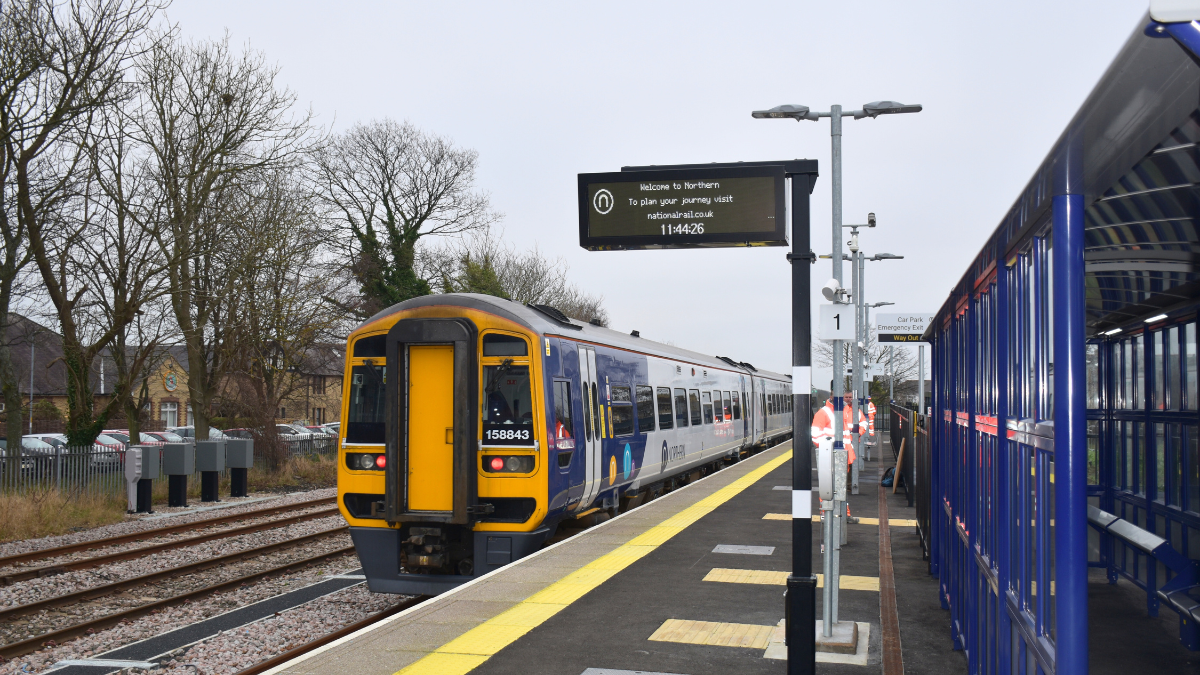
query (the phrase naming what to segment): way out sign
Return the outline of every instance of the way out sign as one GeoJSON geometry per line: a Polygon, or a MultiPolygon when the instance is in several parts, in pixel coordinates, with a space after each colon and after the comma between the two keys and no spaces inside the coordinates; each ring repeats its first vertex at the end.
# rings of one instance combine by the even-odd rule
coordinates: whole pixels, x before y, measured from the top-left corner
{"type": "Polygon", "coordinates": [[[855,337],[854,316],[854,305],[842,304],[821,304],[819,307],[820,313],[818,329],[818,339],[829,341],[838,340],[854,341],[855,337]]]}

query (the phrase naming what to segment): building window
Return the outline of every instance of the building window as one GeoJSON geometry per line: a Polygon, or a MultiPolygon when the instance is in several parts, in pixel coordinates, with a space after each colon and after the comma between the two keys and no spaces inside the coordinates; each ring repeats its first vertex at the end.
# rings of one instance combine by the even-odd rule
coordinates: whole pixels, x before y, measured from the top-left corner
{"type": "Polygon", "coordinates": [[[315,395],[322,395],[325,393],[326,383],[326,378],[322,375],[315,375],[311,377],[312,385],[312,393],[315,395]]]}
{"type": "Polygon", "coordinates": [[[278,418],[286,418],[286,407],[281,407],[278,412],[278,418]]]}
{"type": "Polygon", "coordinates": [[[325,408],[312,408],[312,425],[321,425],[325,423],[325,408]]]}
{"type": "Polygon", "coordinates": [[[160,420],[164,422],[165,426],[170,427],[174,427],[179,426],[178,421],[178,404],[174,402],[162,402],[160,405],[160,420]]]}

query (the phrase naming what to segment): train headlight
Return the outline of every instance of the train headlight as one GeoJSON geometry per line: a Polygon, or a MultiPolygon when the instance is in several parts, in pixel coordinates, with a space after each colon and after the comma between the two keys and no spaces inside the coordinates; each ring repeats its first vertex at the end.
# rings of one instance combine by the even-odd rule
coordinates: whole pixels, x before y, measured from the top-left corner
{"type": "Polygon", "coordinates": [[[346,456],[346,464],[349,469],[354,470],[365,470],[382,471],[386,466],[386,458],[384,454],[366,453],[348,453],[346,456]]]}
{"type": "Polygon", "coordinates": [[[483,468],[486,473],[530,473],[534,471],[536,464],[535,458],[530,455],[523,455],[501,456],[490,455],[483,458],[483,468]]]}

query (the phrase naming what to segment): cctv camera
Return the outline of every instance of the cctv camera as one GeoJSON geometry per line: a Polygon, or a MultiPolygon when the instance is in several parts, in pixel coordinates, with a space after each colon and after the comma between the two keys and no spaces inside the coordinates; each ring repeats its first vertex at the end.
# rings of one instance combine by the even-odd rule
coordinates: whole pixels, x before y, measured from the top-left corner
{"type": "Polygon", "coordinates": [[[836,279],[830,279],[821,289],[822,294],[826,300],[832,302],[836,301],[841,290],[840,285],[836,279]]]}
{"type": "Polygon", "coordinates": [[[876,227],[876,215],[872,212],[868,214],[868,227],[872,228],[876,227]]]}

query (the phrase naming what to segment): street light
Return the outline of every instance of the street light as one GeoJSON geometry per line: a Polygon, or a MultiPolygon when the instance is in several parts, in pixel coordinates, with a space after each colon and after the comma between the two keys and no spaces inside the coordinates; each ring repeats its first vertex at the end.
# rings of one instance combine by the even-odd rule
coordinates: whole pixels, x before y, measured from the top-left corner
{"type": "MultiPolygon", "coordinates": [[[[787,632],[789,675],[810,674],[815,671],[815,636],[809,627],[815,623],[815,578],[812,573],[811,548],[811,519],[793,508],[793,570],[787,581],[789,618],[787,632]]],[[[864,105],[862,110],[843,112],[841,105],[833,105],[828,112],[814,112],[808,106],[792,104],[751,112],[754,119],[788,119],[816,121],[821,117],[829,117],[831,121],[832,210],[832,258],[833,276],[840,287],[843,280],[841,260],[842,238],[841,130],[843,117],[848,116],[858,119],[880,115],[918,112],[923,108],[919,105],[906,105],[891,101],[876,101],[864,105]]],[[[824,612],[822,634],[826,639],[832,636],[833,589],[837,584],[837,571],[831,567],[832,527],[841,518],[823,518],[825,548],[824,612]]],[[[812,447],[807,443],[798,443],[794,449],[793,472],[793,504],[811,498],[811,475],[812,447]]],[[[834,447],[836,456],[845,454],[842,447],[842,402],[844,366],[841,341],[834,341],[834,447]]],[[[793,429],[803,428],[798,415],[810,412],[800,405],[794,405],[793,429]]],[[[793,349],[793,367],[804,367],[807,363],[799,363],[798,349],[793,349]]],[[[793,316],[793,344],[800,339],[795,333],[796,320],[793,316]]]]}

